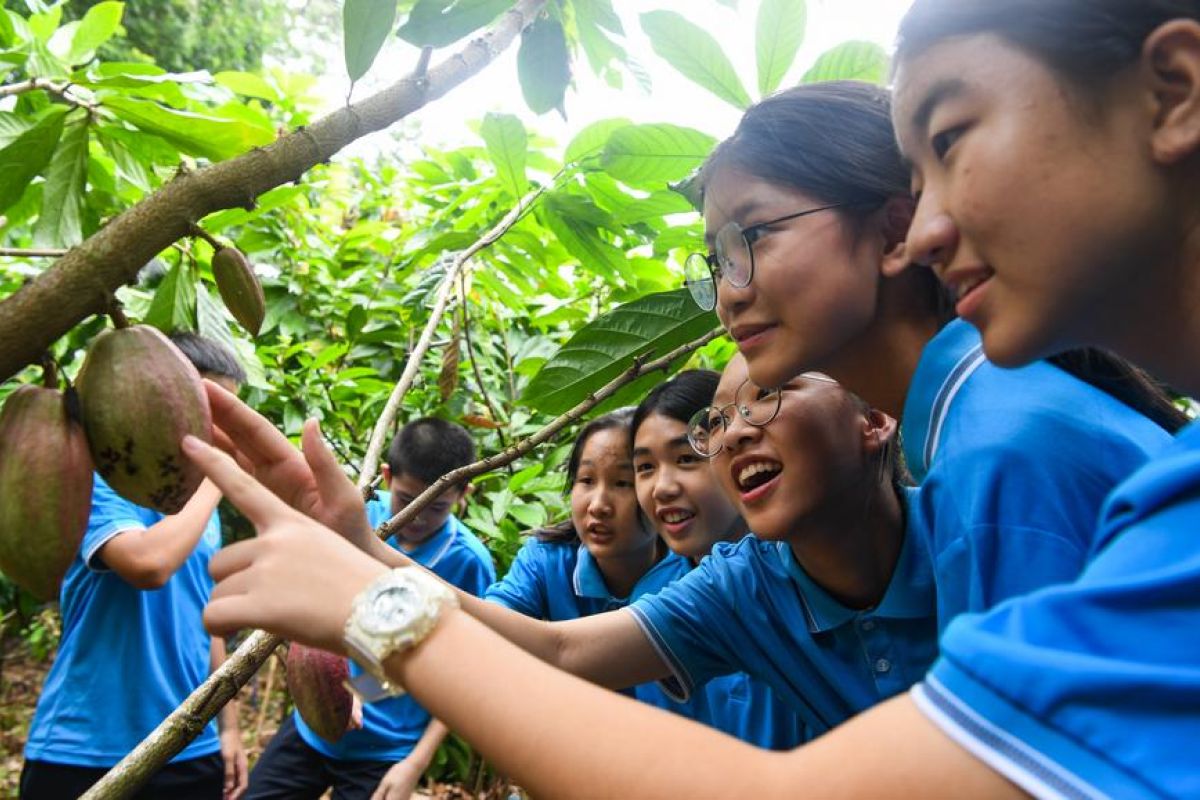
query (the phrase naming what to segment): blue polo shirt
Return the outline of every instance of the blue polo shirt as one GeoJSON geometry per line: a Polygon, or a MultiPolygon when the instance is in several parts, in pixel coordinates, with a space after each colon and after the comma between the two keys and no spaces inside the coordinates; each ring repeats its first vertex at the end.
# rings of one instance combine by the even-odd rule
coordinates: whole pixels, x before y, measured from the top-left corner
{"type": "MultiPolygon", "coordinates": [[[[119,533],[149,529],[165,516],[122,499],[97,474],[94,478],[91,513],[81,546],[66,574],[60,595],[63,628],[58,653],[45,680],[25,747],[25,759],[88,767],[111,767],[123,758],[208,677],[211,641],[200,619],[213,585],[207,564],[222,542],[218,514],[212,515],[192,554],[160,590],[140,590],[127,583],[96,556],[101,547],[119,533]]],[[[219,751],[216,723],[211,721],[171,762],[207,756],[219,751]]]]}
{"type": "Polygon", "coordinates": [[[926,345],[909,389],[902,424],[902,439],[907,465],[922,487],[917,506],[937,575],[939,624],[943,629],[959,612],[987,610],[1005,599],[1077,577],[1085,562],[1098,515],[1107,493],[1171,441],[1168,433],[1148,418],[1099,389],[1044,361],[1018,369],[1000,369],[985,359],[977,330],[963,321],[953,321],[926,345]]]}
{"type": "MultiPolygon", "coordinates": [[[[347,761],[400,761],[407,757],[419,741],[432,716],[408,694],[363,705],[363,727],[345,734],[335,742],[326,741],[311,730],[296,711],[294,719],[299,734],[308,745],[327,757],[347,761]]],[[[452,514],[443,527],[415,549],[404,552],[409,558],[431,570],[444,580],[465,591],[478,596],[496,579],[490,551],[452,514]]],[[[368,519],[373,528],[392,518],[390,495],[379,493],[367,505],[368,519]]],[[[350,660],[351,676],[357,676],[362,670],[350,660]]],[[[388,541],[394,547],[398,546],[394,538],[388,541]]]]}
{"type": "Polygon", "coordinates": [[[1089,562],[1077,580],[1005,602],[987,614],[966,614],[951,623],[943,639],[943,653],[927,681],[914,689],[914,700],[937,725],[973,753],[1034,796],[1062,798],[1200,798],[1200,425],[1192,424],[1165,451],[1116,489],[1105,507],[1089,553],[1089,562]]]}
{"type": "Polygon", "coordinates": [[[786,544],[762,541],[750,535],[734,545],[722,543],[693,571],[668,589],[636,602],[629,608],[674,675],[663,685],[686,698],[695,687],[716,676],[740,670],[771,687],[799,715],[813,737],[824,732],[863,710],[910,687],[925,674],[937,654],[934,583],[923,536],[914,529],[910,522],[891,581],[878,607],[864,611],[849,610],[832,598],[803,571],[786,544]]]}

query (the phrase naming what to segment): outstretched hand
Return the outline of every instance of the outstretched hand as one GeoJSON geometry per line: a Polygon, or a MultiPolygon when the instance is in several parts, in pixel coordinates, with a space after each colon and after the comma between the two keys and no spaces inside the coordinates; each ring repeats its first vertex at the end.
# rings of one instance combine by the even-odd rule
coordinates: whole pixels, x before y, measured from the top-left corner
{"type": "Polygon", "coordinates": [[[345,474],[323,439],[317,422],[313,418],[305,422],[302,435],[302,451],[297,450],[273,424],[216,383],[205,380],[212,411],[217,445],[232,455],[265,486],[293,508],[334,530],[362,549],[370,551],[375,536],[367,519],[361,493],[345,474]]]}
{"type": "Polygon", "coordinates": [[[190,435],[183,442],[184,451],[255,526],[259,537],[223,548],[211,558],[209,569],[217,583],[204,614],[204,625],[213,635],[225,635],[244,628],[260,628],[285,638],[344,654],[343,631],[354,597],[375,578],[387,571],[384,566],[317,522],[290,507],[237,465],[232,457],[190,435]]]}

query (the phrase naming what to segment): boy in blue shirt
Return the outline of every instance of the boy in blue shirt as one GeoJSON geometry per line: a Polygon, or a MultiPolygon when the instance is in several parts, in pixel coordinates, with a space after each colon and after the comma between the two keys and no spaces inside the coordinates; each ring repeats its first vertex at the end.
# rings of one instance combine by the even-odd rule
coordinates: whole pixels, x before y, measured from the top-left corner
{"type": "MultiPolygon", "coordinates": [[[[332,786],[336,798],[369,800],[372,796],[409,798],[449,730],[407,695],[363,705],[361,728],[349,731],[332,743],[314,733],[296,711],[273,738],[252,772],[247,800],[317,798],[332,786]]],[[[379,492],[367,505],[367,517],[373,528],[387,521],[444,474],[475,461],[475,448],[465,428],[437,418],[423,418],[405,425],[392,442],[382,474],[390,490],[390,498],[379,492]]],[[[465,484],[449,489],[388,540],[388,544],[466,592],[479,596],[496,579],[491,555],[479,540],[451,513],[468,492],[465,484]]],[[[360,674],[358,666],[350,662],[351,676],[360,674]]]]}
{"type": "MultiPolygon", "coordinates": [[[[167,516],[121,498],[96,474],[88,526],[80,548],[65,577],[60,596],[63,631],[58,653],[44,684],[26,744],[19,796],[25,800],[62,800],[78,797],[115,765],[189,695],[226,656],[224,639],[209,637],[202,628],[201,614],[213,586],[207,563],[222,541],[216,507],[222,495],[207,479],[178,514],[167,516]]],[[[219,715],[220,733],[212,722],[182,751],[148,781],[136,798],[170,797],[174,800],[236,798],[245,790],[247,767],[238,729],[236,702],[229,703],[219,715]]],[[[246,376],[226,347],[193,334],[179,333],[170,337],[202,374],[234,392],[246,376]]]]}

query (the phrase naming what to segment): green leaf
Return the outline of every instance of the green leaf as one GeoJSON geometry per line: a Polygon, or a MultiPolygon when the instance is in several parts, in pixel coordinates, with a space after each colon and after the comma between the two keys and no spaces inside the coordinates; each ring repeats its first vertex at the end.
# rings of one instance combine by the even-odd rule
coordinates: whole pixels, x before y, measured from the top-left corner
{"type": "Polygon", "coordinates": [[[201,286],[197,292],[196,312],[197,320],[197,331],[200,335],[223,344],[232,351],[236,351],[236,342],[230,331],[229,325],[226,319],[223,303],[215,297],[207,287],[201,286]]]}
{"type": "Polygon", "coordinates": [[[0,151],[0,213],[17,202],[28,185],[49,163],[62,133],[65,115],[69,109],[65,106],[54,106],[42,119],[14,139],[0,151]]]}
{"type": "Polygon", "coordinates": [[[516,200],[524,195],[528,181],[526,175],[526,156],[528,149],[528,139],[526,131],[521,121],[514,115],[488,112],[485,116],[480,129],[480,133],[486,144],[489,155],[496,168],[498,177],[516,200]]]}
{"type": "Polygon", "coordinates": [[[34,231],[34,244],[39,247],[62,247],[75,245],[83,241],[82,218],[85,205],[88,164],[89,129],[88,118],[85,114],[66,125],[46,173],[41,212],[34,231]]]}
{"type": "Polygon", "coordinates": [[[247,151],[253,147],[268,144],[273,140],[273,132],[240,121],[173,109],[151,101],[126,97],[111,97],[104,100],[104,106],[120,118],[141,130],[161,137],[186,153],[218,161],[247,151]]]}
{"type": "Polygon", "coordinates": [[[90,7],[80,22],[73,35],[66,60],[72,64],[79,64],[91,60],[98,48],[114,36],[120,26],[125,3],[106,0],[90,7]]]}
{"type": "Polygon", "coordinates": [[[577,133],[567,146],[564,155],[564,164],[577,163],[591,158],[600,156],[613,132],[621,128],[631,125],[629,119],[619,118],[599,120],[585,127],[577,133]]]}
{"type": "Polygon", "coordinates": [[[417,46],[444,47],[483,27],[512,6],[511,0],[418,0],[406,20],[397,33],[399,37],[417,46]]]}
{"type": "MultiPolygon", "coordinates": [[[[635,357],[654,358],[698,338],[717,326],[715,313],[701,311],[691,299],[686,289],[647,296],[621,306],[597,318],[576,333],[542,368],[529,383],[521,397],[524,403],[546,413],[558,414],[570,409],[632,365],[635,357]]],[[[662,372],[640,379],[625,387],[607,405],[616,404],[641,395],[649,386],[663,379],[662,372]]]]}
{"type": "Polygon", "coordinates": [[[694,129],[668,124],[655,124],[630,126],[618,129],[611,135],[602,155],[602,166],[612,177],[636,188],[661,189],[669,182],[684,178],[701,165],[716,144],[715,138],[694,129]]]}
{"type": "Polygon", "coordinates": [[[650,39],[654,51],[687,78],[740,109],[746,109],[751,103],[751,98],[738,77],[730,60],[714,37],[706,31],[677,13],[669,11],[652,11],[641,15],[642,28],[650,39]]]}
{"type": "Polygon", "coordinates": [[[775,91],[793,63],[805,35],[807,13],[805,0],[763,0],[759,8],[756,24],[756,49],[759,95],[764,97],[775,91]]]}
{"type": "Polygon", "coordinates": [[[556,109],[565,117],[564,103],[565,93],[571,79],[570,58],[563,26],[558,20],[551,17],[541,17],[524,30],[518,53],[518,76],[525,102],[532,111],[540,115],[556,109]]]}
{"type": "Polygon", "coordinates": [[[0,148],[5,147],[36,124],[36,119],[31,119],[27,116],[6,111],[0,111],[0,148]]]}
{"type": "Polygon", "coordinates": [[[156,292],[143,322],[168,333],[179,330],[192,331],[196,330],[196,313],[197,299],[196,284],[190,269],[181,258],[171,269],[163,279],[156,292]]]}
{"type": "Polygon", "coordinates": [[[261,76],[249,72],[231,71],[224,71],[216,73],[213,78],[216,83],[239,95],[256,98],[274,103],[279,103],[283,96],[277,89],[261,76]]]}
{"type": "Polygon", "coordinates": [[[141,161],[137,155],[121,141],[107,134],[102,127],[99,132],[98,138],[105,151],[112,157],[116,165],[118,174],[127,181],[144,192],[150,191],[153,183],[152,166],[141,161]]]}
{"type": "Polygon", "coordinates": [[[593,71],[610,82],[621,77],[619,72],[609,66],[613,61],[626,62],[628,58],[625,49],[615,42],[610,34],[623,37],[624,33],[620,19],[613,9],[611,0],[574,0],[571,4],[574,11],[579,43],[593,71]]]}
{"type": "Polygon", "coordinates": [[[394,26],[397,10],[396,0],[346,0],[343,10],[344,52],[346,68],[352,82],[358,81],[370,68],[394,26]]]}
{"type": "Polygon", "coordinates": [[[856,80],[882,84],[886,78],[889,60],[883,48],[874,43],[862,41],[849,41],[838,45],[823,53],[801,79],[801,83],[807,84],[835,80],[856,80]]]}

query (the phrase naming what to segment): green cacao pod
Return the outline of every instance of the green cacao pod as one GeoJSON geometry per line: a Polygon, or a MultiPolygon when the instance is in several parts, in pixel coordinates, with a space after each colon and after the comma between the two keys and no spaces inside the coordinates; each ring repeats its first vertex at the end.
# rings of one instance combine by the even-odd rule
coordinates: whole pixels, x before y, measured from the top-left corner
{"type": "Polygon", "coordinates": [[[265,300],[263,290],[250,264],[243,254],[235,248],[223,247],[214,254],[211,264],[213,275],[222,300],[237,321],[253,336],[257,336],[265,316],[265,300]]]}
{"type": "Polygon", "coordinates": [[[349,678],[348,662],[344,658],[317,648],[290,643],[286,664],[287,685],[296,708],[305,723],[324,740],[334,742],[347,732],[352,714],[353,697],[345,685],[349,678]]]}
{"type": "Polygon", "coordinates": [[[203,480],[203,473],[181,451],[181,441],[188,433],[208,442],[212,441],[211,413],[199,372],[175,345],[157,329],[142,324],[130,327],[104,331],[92,342],[77,381],[85,431],[96,468],[113,490],[132,502],[170,515],[181,510],[203,480]]]}
{"type": "Polygon", "coordinates": [[[24,385],[9,395],[0,414],[0,571],[41,600],[56,599],[63,578],[78,549],[89,519],[93,477],[92,463],[83,429],[68,411],[67,398],[58,390],[24,385]]]}

